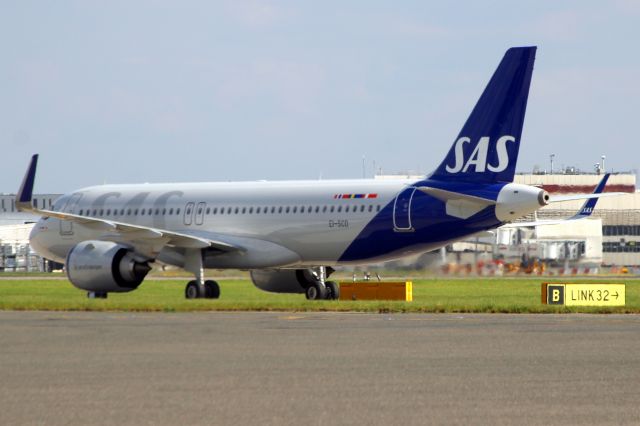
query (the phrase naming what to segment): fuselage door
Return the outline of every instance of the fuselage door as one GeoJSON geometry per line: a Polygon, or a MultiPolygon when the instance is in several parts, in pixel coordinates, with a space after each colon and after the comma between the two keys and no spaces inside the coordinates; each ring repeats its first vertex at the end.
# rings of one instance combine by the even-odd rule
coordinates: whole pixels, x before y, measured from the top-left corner
{"type": "Polygon", "coordinates": [[[190,202],[186,204],[184,212],[184,218],[183,220],[185,225],[191,225],[193,221],[193,217],[195,208],[195,204],[194,202],[190,202]]]}
{"type": "MultiPolygon", "coordinates": [[[[70,213],[72,214],[76,213],[76,208],[83,194],[73,194],[69,199],[61,211],[66,213],[70,213]]],[[[60,219],[60,235],[73,235],[73,222],[69,220],[64,220],[60,219]]]]}
{"type": "Polygon", "coordinates": [[[414,230],[412,226],[411,215],[411,207],[413,196],[416,190],[416,187],[411,187],[402,191],[396,198],[394,203],[393,218],[394,231],[401,232],[410,232],[414,230]]]}
{"type": "Polygon", "coordinates": [[[205,209],[206,203],[202,202],[199,202],[196,209],[195,214],[195,224],[198,225],[202,225],[204,220],[205,209]]]}

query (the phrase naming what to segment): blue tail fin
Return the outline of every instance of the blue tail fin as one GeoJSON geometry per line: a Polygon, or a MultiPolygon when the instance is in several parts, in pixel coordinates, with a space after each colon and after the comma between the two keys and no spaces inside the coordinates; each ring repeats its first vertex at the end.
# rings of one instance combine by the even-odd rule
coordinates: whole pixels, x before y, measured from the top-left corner
{"type": "Polygon", "coordinates": [[[514,176],[535,56],[536,47],[519,47],[508,49],[502,60],[485,89],[443,162],[430,177],[431,179],[482,182],[512,182],[514,176]]]}
{"type": "MultiPolygon", "coordinates": [[[[598,198],[591,198],[586,200],[582,207],[578,212],[572,219],[578,219],[590,216],[595,208],[598,198]]],[[[607,173],[603,177],[594,190],[593,194],[598,194],[602,193],[609,178],[611,174],[607,173]]]]}

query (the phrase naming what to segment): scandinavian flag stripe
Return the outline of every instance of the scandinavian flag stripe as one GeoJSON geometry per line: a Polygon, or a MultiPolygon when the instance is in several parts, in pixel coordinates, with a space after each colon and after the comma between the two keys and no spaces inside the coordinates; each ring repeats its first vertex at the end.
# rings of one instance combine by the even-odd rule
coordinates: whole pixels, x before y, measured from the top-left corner
{"type": "Polygon", "coordinates": [[[369,194],[335,194],[333,198],[336,199],[358,199],[362,198],[369,199],[373,199],[377,198],[378,194],[376,193],[371,193],[369,194]]]}

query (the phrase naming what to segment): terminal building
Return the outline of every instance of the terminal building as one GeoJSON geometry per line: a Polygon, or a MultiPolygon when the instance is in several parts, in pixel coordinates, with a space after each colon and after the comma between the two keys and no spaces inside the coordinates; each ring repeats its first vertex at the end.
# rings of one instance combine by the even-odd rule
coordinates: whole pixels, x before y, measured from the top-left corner
{"type": "MultiPolygon", "coordinates": [[[[30,249],[28,238],[34,223],[40,218],[36,215],[17,211],[15,204],[15,194],[0,194],[0,271],[12,272],[17,271],[49,271],[59,266],[42,258],[30,249]]],[[[50,209],[60,194],[39,194],[34,196],[34,205],[42,209],[50,209]]]]}
{"type": "MultiPolygon", "coordinates": [[[[583,231],[587,237],[578,239],[586,244],[589,238],[601,239],[601,264],[608,266],[640,266],[640,192],[636,188],[636,175],[628,173],[611,175],[605,188],[605,192],[620,192],[625,194],[599,199],[593,212],[591,218],[582,220],[577,223],[536,227],[536,237],[541,240],[552,239],[570,241],[583,231]],[[593,234],[598,228],[592,229],[592,225],[579,223],[586,222],[599,222],[599,235],[593,234]],[[584,226],[583,230],[578,228],[584,226]]],[[[589,193],[593,190],[603,176],[596,174],[548,174],[544,175],[532,174],[521,174],[516,176],[516,182],[525,184],[541,186],[551,194],[589,193]]],[[[551,204],[541,209],[536,216],[538,220],[566,218],[575,214],[582,205],[584,201],[571,201],[551,204]]],[[[580,250],[573,256],[578,260],[583,259],[588,262],[591,257],[585,248],[580,250]]]]}

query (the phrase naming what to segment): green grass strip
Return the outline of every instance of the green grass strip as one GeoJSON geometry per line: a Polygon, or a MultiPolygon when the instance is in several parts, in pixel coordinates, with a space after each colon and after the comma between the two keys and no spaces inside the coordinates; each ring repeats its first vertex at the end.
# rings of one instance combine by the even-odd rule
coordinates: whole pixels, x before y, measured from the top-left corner
{"type": "Polygon", "coordinates": [[[513,313],[640,313],[640,279],[572,279],[557,280],[522,278],[496,278],[426,279],[414,280],[414,302],[379,301],[307,301],[303,295],[267,293],[257,289],[247,280],[220,280],[221,298],[217,300],[185,300],[184,295],[185,280],[147,280],[138,290],[128,293],[110,293],[108,300],[88,299],[85,292],[77,289],[65,280],[43,280],[37,277],[29,279],[12,279],[0,280],[0,310],[101,311],[158,312],[227,311],[294,311],[385,312],[513,313]],[[544,281],[567,282],[626,282],[626,307],[558,307],[543,305],[540,300],[541,285],[544,281]]]}

